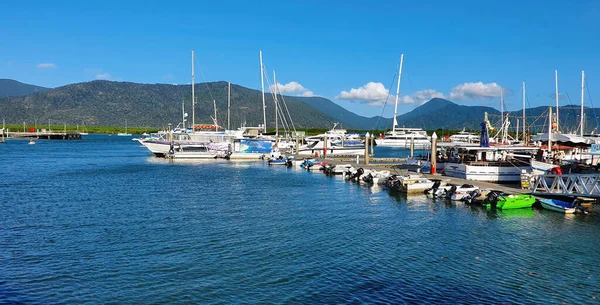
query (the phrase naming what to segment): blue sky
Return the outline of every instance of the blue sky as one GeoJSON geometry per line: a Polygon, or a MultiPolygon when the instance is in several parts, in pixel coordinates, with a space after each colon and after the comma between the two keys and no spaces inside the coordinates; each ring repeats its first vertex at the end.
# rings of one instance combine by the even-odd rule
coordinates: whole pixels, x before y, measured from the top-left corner
{"type": "MultiPolygon", "coordinates": [[[[598,53],[600,41],[600,1],[415,1],[372,1],[170,1],[1,1],[0,9],[0,78],[9,78],[32,84],[51,87],[99,79],[148,83],[190,83],[190,50],[195,49],[198,64],[205,78],[197,70],[196,82],[223,80],[260,90],[258,51],[263,49],[265,65],[272,79],[272,69],[277,70],[277,80],[289,95],[312,94],[329,98],[349,110],[365,116],[379,115],[388,89],[392,94],[383,116],[391,117],[396,84],[392,83],[401,53],[405,53],[399,113],[408,112],[432,96],[442,96],[461,104],[499,106],[499,91],[506,91],[505,101],[509,109],[521,109],[521,81],[527,81],[528,107],[554,104],[554,69],[558,70],[560,93],[568,93],[573,103],[580,102],[581,71],[585,70],[592,101],[600,89],[600,57],[598,53]]],[[[600,107],[600,96],[594,106],[586,95],[586,105],[600,107]]],[[[564,97],[560,103],[568,104],[564,97]]]]}

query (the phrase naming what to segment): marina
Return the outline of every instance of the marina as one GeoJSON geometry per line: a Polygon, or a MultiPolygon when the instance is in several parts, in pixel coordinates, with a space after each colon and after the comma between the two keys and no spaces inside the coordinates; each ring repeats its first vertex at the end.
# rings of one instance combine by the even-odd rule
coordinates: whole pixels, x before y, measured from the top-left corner
{"type": "Polygon", "coordinates": [[[192,1],[175,5],[161,2],[78,3],[4,1],[0,5],[0,28],[5,29],[0,67],[0,304],[565,304],[600,304],[600,248],[596,242],[600,229],[600,107],[595,105],[598,83],[598,1],[521,3],[445,1],[402,3],[382,0],[367,2],[236,2],[192,1]]]}
{"type": "MultiPolygon", "coordinates": [[[[294,167],[268,166],[266,161],[188,160],[155,158],[128,138],[91,135],[82,141],[44,141],[32,146],[25,141],[12,140],[0,147],[0,162],[13,174],[3,179],[0,207],[4,212],[0,214],[3,266],[0,270],[0,297],[9,302],[107,302],[136,303],[151,299],[161,302],[178,302],[184,294],[192,302],[204,303],[233,302],[242,298],[248,302],[337,303],[351,298],[364,302],[405,302],[516,303],[573,302],[583,304],[593,302],[600,292],[595,279],[600,270],[596,264],[589,263],[600,255],[592,243],[600,226],[600,219],[595,212],[585,215],[560,213],[539,209],[489,211],[482,207],[420,194],[410,195],[387,191],[382,186],[348,182],[340,176],[331,176],[294,167]],[[558,281],[570,284],[548,291],[545,287],[558,281]],[[489,293],[490,284],[498,287],[494,293],[489,293]],[[540,265],[541,253],[548,254],[540,265]],[[5,153],[8,148],[14,152],[10,157],[5,153]],[[578,286],[578,293],[573,293],[572,285],[578,286]],[[179,285],[169,285],[175,278],[179,285]]],[[[366,169],[387,170],[372,163],[366,169]]],[[[461,179],[451,178],[450,183],[464,183],[461,179]]],[[[437,175],[425,175],[430,179],[441,178],[437,175]]]]}

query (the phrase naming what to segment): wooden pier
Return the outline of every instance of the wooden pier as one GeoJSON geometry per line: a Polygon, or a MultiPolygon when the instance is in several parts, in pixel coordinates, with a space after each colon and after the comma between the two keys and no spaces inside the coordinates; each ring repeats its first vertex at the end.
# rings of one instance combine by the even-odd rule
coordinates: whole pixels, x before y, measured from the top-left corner
{"type": "Polygon", "coordinates": [[[37,139],[60,140],[81,140],[81,134],[77,132],[54,132],[42,131],[40,132],[7,132],[5,137],[12,138],[37,139]]]}

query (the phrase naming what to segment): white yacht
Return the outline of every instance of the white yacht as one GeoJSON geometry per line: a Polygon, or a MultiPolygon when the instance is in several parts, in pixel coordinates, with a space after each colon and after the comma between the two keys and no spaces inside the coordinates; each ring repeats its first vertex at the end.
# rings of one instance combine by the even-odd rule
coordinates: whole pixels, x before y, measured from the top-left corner
{"type": "Polygon", "coordinates": [[[447,176],[471,180],[493,182],[517,182],[521,180],[521,171],[530,172],[531,168],[530,162],[531,158],[531,154],[538,150],[538,147],[514,146],[496,146],[494,147],[469,147],[461,148],[457,154],[450,156],[450,160],[444,164],[443,174],[447,176]]]}
{"type": "Polygon", "coordinates": [[[397,147],[410,148],[413,142],[415,149],[425,149],[431,146],[430,140],[425,131],[420,128],[400,128],[397,121],[397,112],[400,89],[400,82],[402,74],[403,53],[400,58],[400,62],[397,87],[394,112],[392,131],[386,132],[380,139],[376,139],[376,144],[383,147],[397,147]]]}
{"type": "Polygon", "coordinates": [[[332,129],[322,134],[306,137],[306,142],[323,141],[325,137],[337,146],[363,146],[364,144],[357,133],[347,133],[347,129],[336,129],[336,126],[340,123],[335,123],[332,129]]]}
{"type": "Polygon", "coordinates": [[[364,146],[343,146],[337,145],[328,139],[326,145],[323,139],[311,140],[307,140],[307,144],[300,146],[298,153],[300,155],[307,155],[317,157],[322,157],[323,155],[332,156],[345,156],[364,155],[365,151],[364,146]]]}
{"type": "Polygon", "coordinates": [[[449,137],[449,141],[456,143],[479,143],[480,139],[480,136],[470,132],[465,131],[464,127],[463,130],[460,132],[449,137]]]}
{"type": "Polygon", "coordinates": [[[410,148],[413,142],[415,149],[426,149],[431,147],[431,143],[425,131],[419,128],[393,128],[393,130],[385,133],[383,136],[375,140],[376,144],[383,147],[395,147],[410,148]]]}

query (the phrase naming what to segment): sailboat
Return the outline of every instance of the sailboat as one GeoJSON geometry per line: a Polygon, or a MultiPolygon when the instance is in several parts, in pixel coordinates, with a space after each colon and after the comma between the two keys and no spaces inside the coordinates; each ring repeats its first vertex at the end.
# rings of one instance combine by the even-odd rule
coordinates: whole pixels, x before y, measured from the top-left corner
{"type": "Polygon", "coordinates": [[[399,99],[400,87],[400,83],[402,74],[403,58],[403,54],[401,54],[397,86],[392,130],[382,135],[380,139],[375,140],[376,144],[383,147],[400,147],[409,148],[413,142],[416,149],[424,149],[430,147],[431,143],[425,131],[420,128],[408,128],[398,127],[397,116],[397,111],[399,99]]]}
{"type": "Polygon", "coordinates": [[[117,136],[132,136],[132,134],[127,132],[127,121],[125,121],[125,132],[123,133],[118,133],[117,136]]]}
{"type": "MultiPolygon", "coordinates": [[[[82,130],[83,128],[83,132],[79,132],[79,130],[78,131],[80,135],[86,135],[90,134],[88,133],[86,128],[85,127],[85,123],[81,123],[83,124],[82,130]]],[[[78,126],[77,129],[79,129],[79,128],[78,126]]]]}

